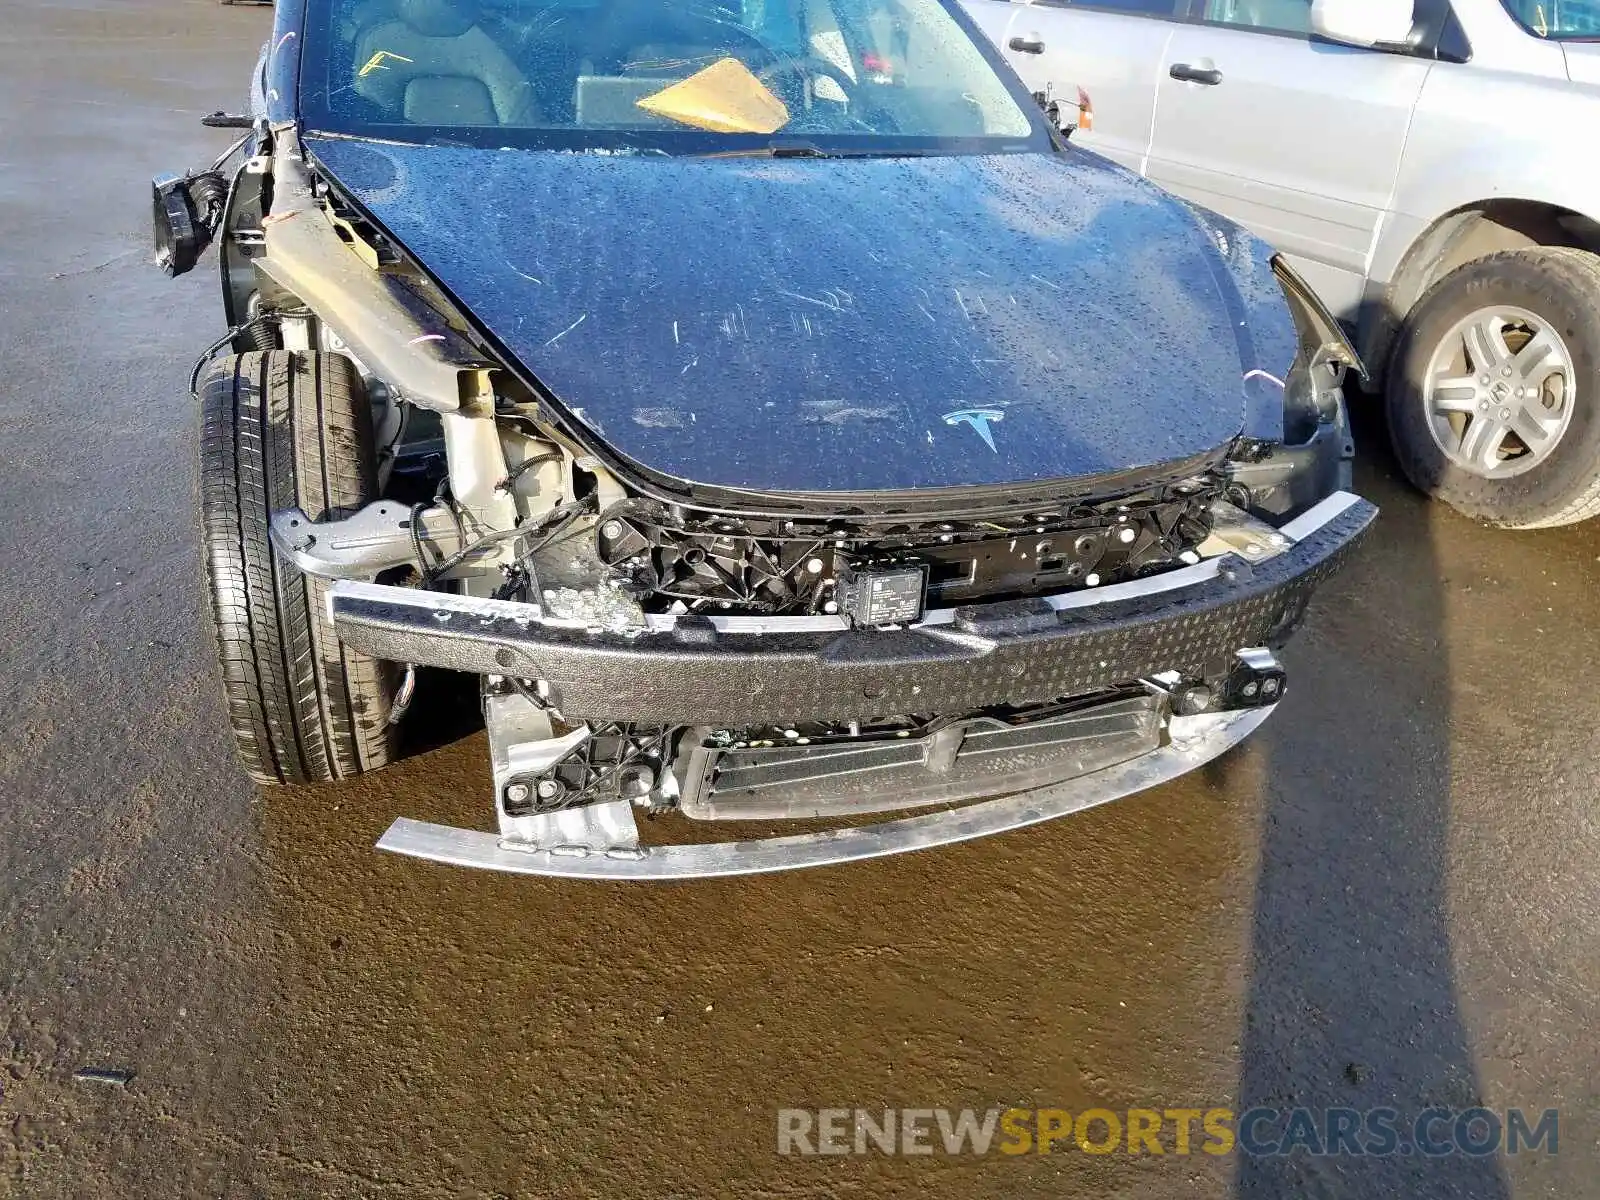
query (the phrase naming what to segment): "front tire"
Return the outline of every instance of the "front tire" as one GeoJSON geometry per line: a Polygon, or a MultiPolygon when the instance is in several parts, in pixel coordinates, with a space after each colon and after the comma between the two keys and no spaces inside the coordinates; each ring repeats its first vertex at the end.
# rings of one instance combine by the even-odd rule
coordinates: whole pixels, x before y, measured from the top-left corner
{"type": "Polygon", "coordinates": [[[1573,523],[1600,514],[1600,257],[1572,248],[1537,247],[1494,254],[1459,267],[1428,291],[1409,315],[1391,360],[1386,389],[1388,423],[1396,457],[1413,485],[1464,513],[1506,528],[1527,529],[1573,523]]]}
{"type": "Polygon", "coordinates": [[[339,355],[272,351],[221,358],[210,367],[201,385],[202,423],[200,474],[205,591],[231,722],[241,757],[249,774],[262,784],[324,782],[378,769],[394,757],[395,731],[389,722],[396,685],[396,668],[342,647],[327,617],[324,581],[304,574],[274,551],[268,535],[271,512],[298,505],[311,520],[346,517],[377,498],[372,421],[362,382],[349,359],[339,355]]]}

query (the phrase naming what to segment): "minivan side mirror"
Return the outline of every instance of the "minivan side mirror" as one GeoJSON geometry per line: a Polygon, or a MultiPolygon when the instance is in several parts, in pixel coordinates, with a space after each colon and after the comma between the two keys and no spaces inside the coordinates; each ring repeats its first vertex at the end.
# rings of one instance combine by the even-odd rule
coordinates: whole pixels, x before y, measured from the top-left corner
{"type": "Polygon", "coordinates": [[[1313,0],[1310,16],[1311,30],[1315,35],[1337,43],[1368,48],[1382,45],[1403,46],[1409,39],[1414,23],[1414,0],[1313,0]]]}

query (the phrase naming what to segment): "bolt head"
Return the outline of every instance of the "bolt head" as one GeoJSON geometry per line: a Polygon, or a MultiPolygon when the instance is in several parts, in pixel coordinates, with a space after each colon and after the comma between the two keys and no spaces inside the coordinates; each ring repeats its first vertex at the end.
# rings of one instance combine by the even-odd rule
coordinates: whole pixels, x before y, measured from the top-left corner
{"type": "Polygon", "coordinates": [[[612,520],[608,520],[602,524],[601,529],[603,536],[614,539],[620,536],[623,532],[623,527],[620,521],[612,520]]]}
{"type": "Polygon", "coordinates": [[[560,786],[557,781],[550,779],[540,780],[537,788],[538,794],[541,798],[548,799],[556,796],[559,790],[560,786]]]}
{"type": "Polygon", "coordinates": [[[1487,386],[1491,381],[1491,376],[1486,373],[1480,376],[1480,383],[1487,386]]]}
{"type": "Polygon", "coordinates": [[[1084,580],[1086,586],[1091,587],[1099,586],[1100,581],[1100,576],[1096,573],[1090,573],[1084,580]]]}
{"type": "Polygon", "coordinates": [[[1502,421],[1510,420],[1512,414],[1512,410],[1509,407],[1500,409],[1499,416],[1502,421]]]}
{"type": "Polygon", "coordinates": [[[1125,544],[1133,542],[1137,536],[1135,530],[1128,527],[1120,528],[1117,534],[1118,541],[1125,544]]]}
{"type": "Polygon", "coordinates": [[[505,793],[507,801],[514,804],[523,804],[530,798],[530,790],[527,784],[519,782],[514,782],[508,786],[505,793]]]}

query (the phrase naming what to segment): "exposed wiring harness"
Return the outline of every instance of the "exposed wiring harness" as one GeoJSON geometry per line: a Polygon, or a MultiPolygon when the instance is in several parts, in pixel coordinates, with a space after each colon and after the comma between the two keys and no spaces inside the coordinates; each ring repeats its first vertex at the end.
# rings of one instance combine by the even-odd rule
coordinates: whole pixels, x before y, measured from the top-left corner
{"type": "Polygon", "coordinates": [[[241,339],[248,350],[270,350],[277,346],[277,327],[282,315],[275,313],[264,313],[234,326],[209,346],[198,358],[191,372],[189,386],[190,395],[198,400],[198,389],[200,377],[206,367],[224,347],[237,344],[241,339]]]}
{"type": "Polygon", "coordinates": [[[564,460],[564,455],[559,452],[549,452],[532,456],[523,460],[509,469],[505,477],[494,486],[497,491],[510,492],[519,478],[528,471],[544,463],[564,460]]]}
{"type": "MultiPolygon", "coordinates": [[[[590,499],[584,498],[552,509],[525,523],[510,529],[491,530],[463,545],[453,553],[429,565],[419,531],[419,517],[425,506],[413,505],[410,524],[413,547],[422,574],[423,586],[429,589],[442,576],[475,554],[507,540],[541,534],[540,538],[521,553],[520,558],[529,558],[562,534],[580,514],[592,507],[590,499]]],[[[449,503],[451,511],[456,514],[459,528],[460,516],[452,499],[449,503]]]]}

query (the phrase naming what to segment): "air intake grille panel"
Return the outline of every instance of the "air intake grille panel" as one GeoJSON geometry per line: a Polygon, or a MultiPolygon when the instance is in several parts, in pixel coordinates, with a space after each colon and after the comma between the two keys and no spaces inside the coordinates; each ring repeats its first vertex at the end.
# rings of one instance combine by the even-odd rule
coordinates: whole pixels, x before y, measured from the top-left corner
{"type": "Polygon", "coordinates": [[[684,786],[679,805],[686,816],[706,820],[792,819],[862,814],[956,802],[1012,793],[1069,779],[1134,758],[1159,746],[1164,713],[1162,697],[1136,694],[1069,711],[1049,710],[1034,718],[981,716],[933,724],[922,734],[874,734],[762,746],[725,744],[708,729],[692,729],[680,743],[678,776],[684,786]]]}

